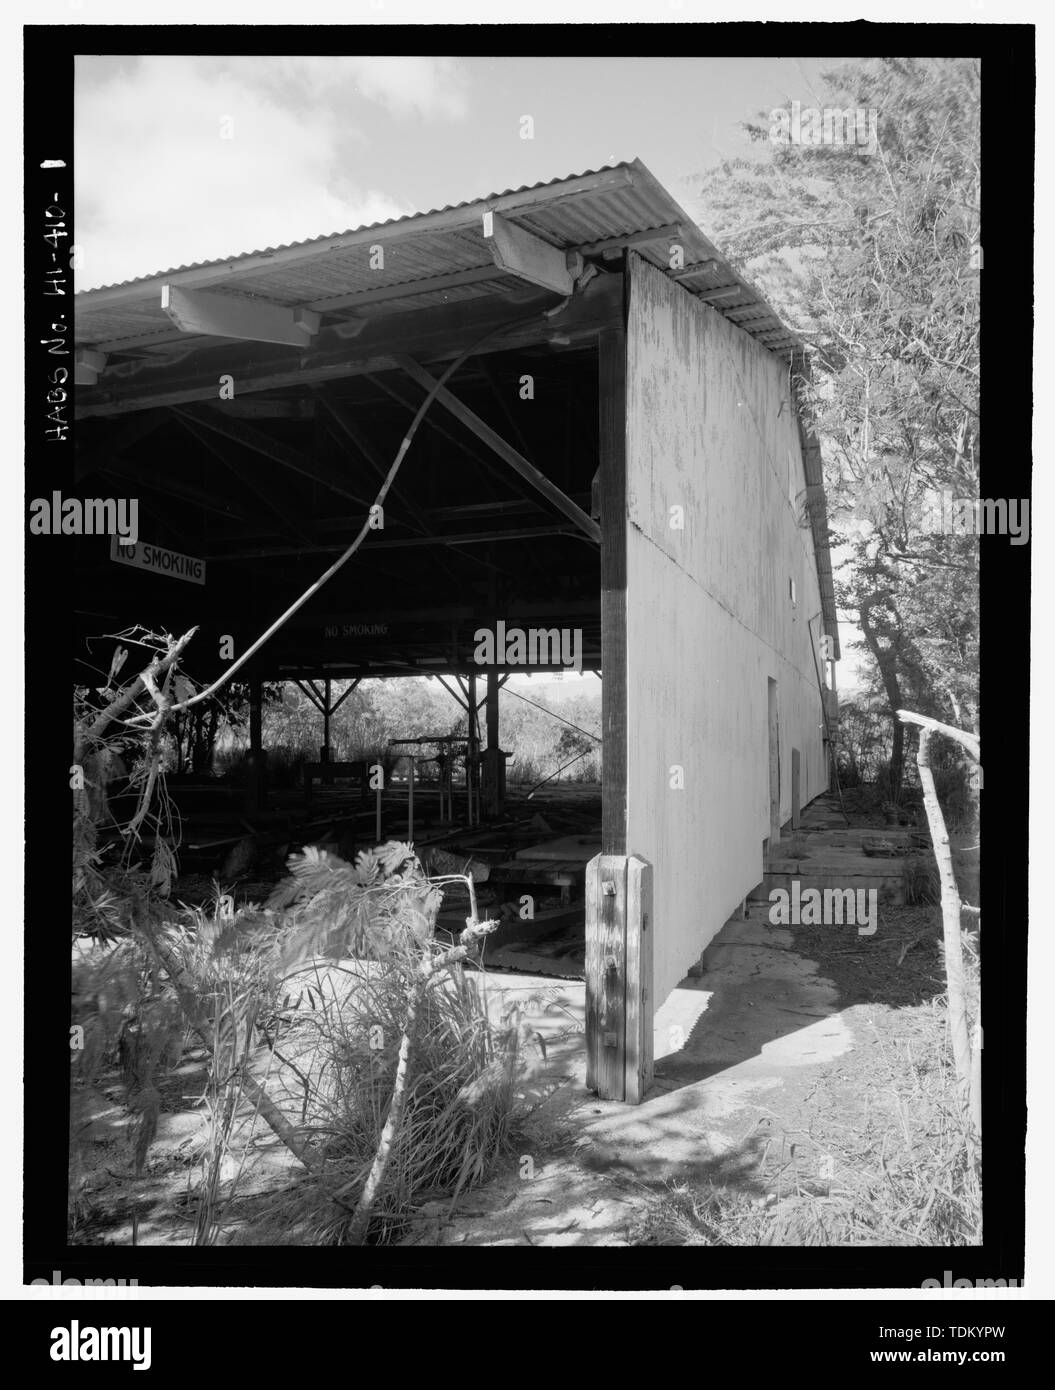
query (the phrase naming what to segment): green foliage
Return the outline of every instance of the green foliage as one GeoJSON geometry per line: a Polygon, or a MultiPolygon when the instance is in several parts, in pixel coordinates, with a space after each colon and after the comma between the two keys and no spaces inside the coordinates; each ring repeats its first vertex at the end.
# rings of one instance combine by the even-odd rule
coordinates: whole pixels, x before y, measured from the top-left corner
{"type": "Polygon", "coordinates": [[[267,903],[271,909],[290,909],[290,926],[280,951],[279,968],[285,974],[309,957],[383,959],[426,949],[442,899],[442,891],[431,886],[408,843],[389,842],[379,848],[360,851],[353,866],[327,851],[311,846],[288,860],[291,876],[279,884],[267,903]]]}
{"type": "MultiPolygon", "coordinates": [[[[388,1112],[407,1012],[407,976],[392,961],[374,965],[364,963],[343,976],[308,974],[315,1007],[288,1014],[282,1056],[295,1058],[305,1077],[309,1132],[323,1165],[320,1171],[303,1173],[259,1227],[242,1237],[249,1244],[342,1244],[346,1240],[354,1206],[372,1164],[388,1112]]],[[[399,1240],[416,1205],[442,1195],[452,1199],[486,1181],[508,1145],[519,1081],[525,1066],[522,1025],[515,1008],[494,1019],[489,1014],[483,976],[452,966],[425,995],[419,1012],[406,1080],[405,1108],[370,1226],[369,1243],[386,1244],[399,1240]]]]}
{"type": "MultiPolygon", "coordinates": [[[[400,764],[398,751],[388,749],[388,739],[421,737],[442,733],[467,738],[467,716],[440,684],[425,678],[366,679],[345,699],[330,721],[331,750],[334,761],[366,761],[384,766],[387,780],[400,764]]],[[[566,726],[546,712],[549,708],[577,726],[600,733],[600,692],[596,685],[558,702],[546,690],[528,691],[528,698],[545,708],[539,709],[505,688],[500,695],[500,745],[511,754],[506,777],[513,783],[532,783],[552,774],[582,751],[586,754],[561,775],[568,780],[600,780],[600,744],[566,726]]],[[[321,712],[294,683],[275,686],[275,698],[263,709],[263,740],[268,753],[268,777],[274,786],[295,784],[302,763],[317,760],[323,736],[321,712]]],[[[243,724],[234,722],[220,735],[212,765],[216,772],[238,776],[248,737],[243,724]]],[[[345,692],[348,682],[333,682],[332,697],[335,701],[345,692]]],[[[419,763],[419,776],[433,776],[435,764],[419,763]]]]}
{"type": "Polygon", "coordinates": [[[837,749],[839,779],[844,789],[875,781],[882,763],[889,759],[890,743],[890,722],[882,702],[874,697],[864,697],[840,704],[837,749]]]}
{"type": "Polygon", "coordinates": [[[933,854],[928,853],[905,856],[902,862],[905,885],[905,900],[908,905],[930,905],[939,904],[941,897],[940,881],[933,854]]]}
{"type": "Polygon", "coordinates": [[[904,739],[892,712],[903,706],[967,729],[977,727],[977,539],[937,533],[929,516],[942,489],[966,498],[979,495],[979,65],[977,60],[887,58],[852,64],[828,72],[811,105],[878,110],[878,151],[864,156],[836,147],[768,143],[769,118],[746,128],[755,154],[726,162],[703,178],[703,196],[715,238],[762,287],[809,344],[813,380],[796,383],[811,405],[824,449],[832,538],[847,558],[837,569],[838,604],[858,615],[873,673],[873,690],[887,705],[895,790],[899,782],[904,739]]]}

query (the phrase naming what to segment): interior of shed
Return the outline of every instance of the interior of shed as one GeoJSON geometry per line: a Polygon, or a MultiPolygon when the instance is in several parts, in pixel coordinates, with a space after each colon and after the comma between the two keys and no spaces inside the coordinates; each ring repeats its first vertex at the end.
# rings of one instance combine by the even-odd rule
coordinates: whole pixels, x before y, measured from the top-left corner
{"type": "MultiPolygon", "coordinates": [[[[203,766],[168,775],[168,788],[178,824],[179,897],[204,899],[219,889],[254,896],[280,876],[288,853],[313,843],[349,859],[360,849],[391,838],[411,839],[433,873],[473,870],[483,908],[503,923],[488,943],[487,965],[561,976],[583,975],[585,865],[601,848],[602,787],[553,779],[536,788],[506,776],[498,693],[512,671],[562,670],[562,657],[545,642],[519,654],[509,641],[516,632],[575,630],[582,670],[602,672],[598,339],[549,335],[513,349],[466,356],[449,379],[460,412],[429,403],[373,526],[357,551],[262,647],[242,671],[250,701],[248,776],[219,777],[203,766]],[[450,693],[451,723],[411,742],[394,731],[379,779],[375,766],[335,758],[329,723],[357,681],[433,676],[450,693]],[[293,786],[269,779],[261,711],[267,682],[294,681],[318,709],[319,754],[293,786]],[[508,637],[491,665],[478,661],[478,632],[503,623],[508,637]],[[518,471],[494,444],[494,437],[538,475],[518,471]]],[[[410,357],[392,369],[240,395],[214,401],[197,400],[87,418],[78,426],[79,492],[138,495],[141,541],[206,562],[205,587],[120,562],[112,540],[75,537],[78,559],[76,684],[97,685],[119,636],[135,662],[134,625],[174,634],[198,626],[185,666],[200,684],[214,680],[346,550],[375,501],[421,404],[449,361],[425,367],[410,357]]],[[[450,892],[439,925],[454,932],[463,926],[468,902],[450,892]]]]}

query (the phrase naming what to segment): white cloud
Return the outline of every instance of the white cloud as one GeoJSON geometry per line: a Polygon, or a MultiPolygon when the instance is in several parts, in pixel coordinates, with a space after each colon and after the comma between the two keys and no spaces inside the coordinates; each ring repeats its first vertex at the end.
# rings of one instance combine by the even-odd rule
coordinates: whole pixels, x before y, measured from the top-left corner
{"type": "Polygon", "coordinates": [[[460,119],[465,113],[465,82],[460,70],[448,59],[143,57],[131,69],[108,60],[79,59],[76,118],[77,240],[85,257],[76,288],[84,289],[176,267],[339,231],[419,210],[356,175],[368,137],[362,126],[362,101],[378,104],[394,119],[460,119]]]}
{"type": "Polygon", "coordinates": [[[450,58],[402,57],[364,57],[349,60],[359,89],[364,97],[381,102],[397,117],[416,115],[424,118],[465,119],[468,113],[466,86],[459,67],[450,58]]]}
{"type": "Polygon", "coordinates": [[[249,85],[265,90],[276,99],[302,107],[315,103],[324,104],[335,117],[340,110],[360,99],[380,105],[395,118],[462,120],[468,116],[468,81],[465,67],[452,58],[415,56],[289,56],[264,59],[243,56],[220,61],[249,85]]]}

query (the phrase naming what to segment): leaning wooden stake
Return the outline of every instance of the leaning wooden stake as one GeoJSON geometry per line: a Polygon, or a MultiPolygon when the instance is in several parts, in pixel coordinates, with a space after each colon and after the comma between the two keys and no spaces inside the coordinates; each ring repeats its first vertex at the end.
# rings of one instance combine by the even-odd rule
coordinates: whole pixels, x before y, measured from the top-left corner
{"type": "Polygon", "coordinates": [[[978,1066],[972,1056],[967,1020],[961,928],[961,900],[955,877],[948,834],[936,789],[929,756],[929,740],[935,732],[944,733],[962,744],[977,761],[980,745],[974,736],[908,711],[898,710],[899,719],[921,726],[917,759],[925,809],[940,880],[945,967],[948,996],[949,1024],[959,1099],[969,1138],[972,1161],[977,1161],[977,1145],[980,1135],[980,1028],[976,1035],[978,1066]]]}

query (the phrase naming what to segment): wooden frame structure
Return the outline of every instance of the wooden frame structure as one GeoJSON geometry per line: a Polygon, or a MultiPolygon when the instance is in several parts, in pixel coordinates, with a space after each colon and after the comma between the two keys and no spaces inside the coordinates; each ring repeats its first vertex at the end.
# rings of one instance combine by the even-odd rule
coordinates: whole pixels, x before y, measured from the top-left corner
{"type": "MultiPolygon", "coordinates": [[[[657,276],[672,294],[739,335],[751,357],[791,376],[801,367],[801,346],[639,161],[329,238],[176,271],[76,296],[76,336],[83,367],[77,399],[77,490],[134,490],[141,499],[141,532],[151,543],[208,561],[208,594],[162,574],[113,566],[94,538],[79,538],[78,633],[87,652],[100,635],[149,619],[173,631],[200,626],[189,664],[195,675],[212,680],[345,549],[374,503],[408,429],[421,425],[385,500],[380,524],[338,576],[273,637],[248,669],[255,794],[264,793],[260,680],[294,680],[323,715],[323,763],[328,763],[335,680],[412,674],[436,676],[467,711],[473,752],[479,752],[478,711],[486,706],[487,748],[500,758],[496,693],[509,668],[475,660],[476,632],[496,620],[542,631],[572,627],[581,636],[582,669],[603,670],[602,851],[587,875],[587,1045],[590,1083],[602,1095],[637,1103],[652,1081],[652,1015],[670,981],[655,978],[655,952],[672,928],[654,915],[676,868],[635,841],[633,811],[640,804],[641,652],[630,643],[643,602],[631,569],[641,556],[640,331],[628,336],[632,310],[657,276]]],[[[817,457],[806,468],[824,625],[835,636],[817,457]]],[[[554,658],[531,669],[563,669],[554,658]]]]}

